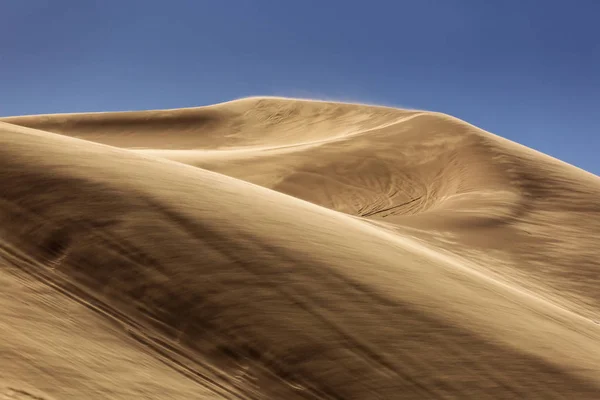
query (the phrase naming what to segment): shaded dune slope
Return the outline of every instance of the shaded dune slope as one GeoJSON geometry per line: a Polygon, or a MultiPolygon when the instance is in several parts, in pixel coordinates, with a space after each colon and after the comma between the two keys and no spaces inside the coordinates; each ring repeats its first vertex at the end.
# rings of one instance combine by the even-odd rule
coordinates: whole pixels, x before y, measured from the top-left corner
{"type": "Polygon", "coordinates": [[[600,388],[600,328],[586,317],[595,311],[598,262],[593,256],[599,227],[598,178],[443,115],[354,105],[272,99],[247,99],[204,108],[157,112],[19,117],[0,122],[0,238],[2,259],[37,278],[53,282],[117,321],[122,329],[225,398],[419,399],[424,398],[595,398],[600,388]],[[516,275],[520,285],[506,285],[516,275]],[[16,125],[56,132],[61,136],[16,125]]]}
{"type": "Polygon", "coordinates": [[[117,325],[75,300],[69,293],[60,291],[48,281],[28,278],[21,269],[6,263],[8,259],[4,250],[0,250],[0,305],[0,331],[2,338],[0,345],[0,400],[76,400],[80,399],[101,400],[107,399],[126,400],[139,398],[160,400],[165,399],[211,399],[222,398],[164,363],[150,351],[140,351],[141,347],[117,325]]]}

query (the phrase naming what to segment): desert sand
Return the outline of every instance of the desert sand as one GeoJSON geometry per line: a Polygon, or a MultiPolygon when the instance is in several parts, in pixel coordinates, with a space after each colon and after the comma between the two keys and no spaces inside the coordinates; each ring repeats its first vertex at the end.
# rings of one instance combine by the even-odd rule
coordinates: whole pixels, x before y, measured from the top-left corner
{"type": "Polygon", "coordinates": [[[258,97],[191,109],[29,116],[0,118],[0,399],[600,399],[600,178],[563,162],[497,136],[446,114],[364,105],[281,98],[258,97]]]}

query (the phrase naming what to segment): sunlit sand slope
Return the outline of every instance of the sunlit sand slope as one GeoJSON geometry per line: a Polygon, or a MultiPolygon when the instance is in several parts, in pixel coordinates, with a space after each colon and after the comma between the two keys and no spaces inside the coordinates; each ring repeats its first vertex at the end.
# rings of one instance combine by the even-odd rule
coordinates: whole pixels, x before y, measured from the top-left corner
{"type": "MultiPolygon", "coordinates": [[[[600,390],[600,326],[593,320],[598,308],[598,251],[600,182],[597,177],[441,114],[346,104],[258,98],[195,109],[149,112],[20,117],[5,119],[0,128],[0,210],[1,276],[47,285],[49,293],[85,305],[78,318],[86,324],[112,321],[110,334],[135,343],[129,351],[161,360],[169,372],[154,372],[152,383],[169,387],[173,396],[184,398],[189,387],[168,382],[171,373],[198,389],[197,395],[230,398],[329,398],[333,399],[514,398],[596,398],[600,390]]],[[[60,398],[83,393],[100,378],[91,373],[53,390],[33,380],[25,368],[10,375],[11,385],[32,387],[60,398]]],[[[69,358],[38,352],[39,364],[67,365],[69,358]]],[[[92,341],[76,352],[82,357],[97,357],[92,341]]],[[[48,336],[49,347],[78,333],[48,336]]],[[[13,333],[12,356],[19,360],[19,336],[13,333]]],[[[30,305],[32,315],[41,312],[38,306],[30,305]]],[[[12,320],[0,314],[0,324],[12,320]]]]}

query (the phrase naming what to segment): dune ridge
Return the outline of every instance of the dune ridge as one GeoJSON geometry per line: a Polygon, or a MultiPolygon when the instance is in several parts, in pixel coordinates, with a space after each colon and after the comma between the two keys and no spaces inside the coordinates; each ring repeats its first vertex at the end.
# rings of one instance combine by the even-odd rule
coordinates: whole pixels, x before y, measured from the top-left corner
{"type": "MultiPolygon", "coordinates": [[[[594,322],[598,311],[597,236],[600,231],[600,180],[596,176],[496,136],[445,114],[360,105],[275,98],[252,98],[193,109],[121,113],[72,114],[2,118],[0,124],[0,179],[3,189],[0,199],[0,259],[4,260],[7,277],[17,274],[51,285],[58,299],[67,294],[96,312],[81,317],[111,319],[117,327],[110,335],[129,334],[141,347],[140,354],[157,357],[182,376],[180,384],[168,383],[172,398],[190,398],[188,385],[198,386],[197,398],[329,398],[333,399],[510,398],[597,398],[600,388],[600,326],[594,322]]],[[[57,398],[70,398],[68,389],[37,387],[57,398]]],[[[126,396],[161,398],[159,393],[129,392],[126,396]]],[[[94,392],[100,398],[110,387],[108,381],[94,392]]],[[[85,394],[85,384],[74,385],[71,393],[85,394]]]]}

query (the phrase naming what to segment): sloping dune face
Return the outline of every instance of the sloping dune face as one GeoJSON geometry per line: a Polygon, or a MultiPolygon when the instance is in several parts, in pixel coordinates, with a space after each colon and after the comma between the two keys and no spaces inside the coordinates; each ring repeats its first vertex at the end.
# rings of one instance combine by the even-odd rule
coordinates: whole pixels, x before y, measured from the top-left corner
{"type": "Polygon", "coordinates": [[[0,365],[13,365],[0,379],[0,396],[35,394],[42,398],[443,399],[572,399],[597,399],[600,392],[600,326],[594,320],[599,308],[600,180],[595,176],[442,114],[358,105],[275,98],[250,98],[203,108],[125,113],[77,114],[4,118],[0,125],[0,276],[14,288],[3,301],[12,312],[0,313],[0,326],[13,327],[9,342],[0,343],[0,365]],[[51,303],[74,310],[71,315],[95,333],[91,338],[64,322],[70,316],[41,309],[40,292],[51,303]],[[63,342],[79,343],[69,354],[54,354],[37,345],[41,337],[31,332],[37,323],[47,347],[66,348],[63,342]],[[101,357],[104,367],[98,372],[93,360],[101,357]]]}

